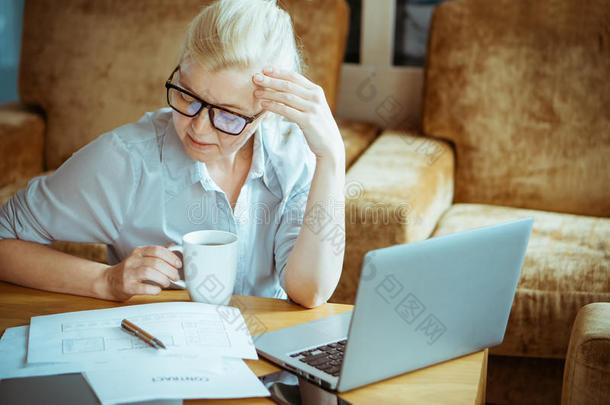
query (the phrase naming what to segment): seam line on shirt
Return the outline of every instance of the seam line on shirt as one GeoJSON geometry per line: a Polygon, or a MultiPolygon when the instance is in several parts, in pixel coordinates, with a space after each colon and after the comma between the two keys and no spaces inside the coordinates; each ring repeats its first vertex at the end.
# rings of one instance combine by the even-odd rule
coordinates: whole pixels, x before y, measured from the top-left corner
{"type": "MultiPolygon", "coordinates": [[[[131,189],[129,194],[129,198],[126,211],[123,221],[120,225],[118,232],[117,238],[119,238],[126,223],[131,216],[134,205],[135,195],[135,189],[138,188],[141,177],[135,171],[133,159],[130,159],[128,163],[133,176],[135,186],[131,189]]],[[[114,138],[116,143],[122,147],[124,151],[131,157],[132,157],[130,152],[125,142],[117,135],[113,132],[114,138]]]]}

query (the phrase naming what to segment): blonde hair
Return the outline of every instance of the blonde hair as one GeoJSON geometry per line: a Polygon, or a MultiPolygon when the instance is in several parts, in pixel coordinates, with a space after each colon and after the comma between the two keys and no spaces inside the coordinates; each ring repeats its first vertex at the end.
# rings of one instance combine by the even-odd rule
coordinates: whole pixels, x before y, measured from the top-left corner
{"type": "Polygon", "coordinates": [[[227,68],[243,68],[262,67],[272,64],[278,67],[292,70],[302,73],[304,67],[300,50],[296,42],[291,19],[288,13],[276,5],[275,0],[219,0],[204,8],[190,24],[183,45],[180,61],[189,58],[197,63],[205,70],[215,72],[227,68]]]}

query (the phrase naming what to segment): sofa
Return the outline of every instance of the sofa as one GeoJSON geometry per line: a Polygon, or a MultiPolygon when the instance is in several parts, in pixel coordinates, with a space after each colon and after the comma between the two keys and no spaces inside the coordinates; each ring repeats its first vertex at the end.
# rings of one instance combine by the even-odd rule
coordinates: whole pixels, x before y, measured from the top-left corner
{"type": "Polygon", "coordinates": [[[586,305],[579,310],[572,329],[566,360],[562,390],[561,405],[600,405],[608,403],[610,396],[610,303],[595,303],[586,305]]]}
{"type": "Polygon", "coordinates": [[[570,333],[579,309],[590,303],[610,301],[610,127],[610,1],[542,0],[455,0],[439,4],[432,16],[424,76],[423,107],[420,129],[414,130],[400,123],[383,131],[346,174],[347,239],[345,267],[339,285],[331,301],[349,303],[354,302],[364,254],[369,250],[531,216],[535,222],[503,343],[489,350],[487,401],[494,404],[556,404],[561,401],[562,383],[570,333]]]}

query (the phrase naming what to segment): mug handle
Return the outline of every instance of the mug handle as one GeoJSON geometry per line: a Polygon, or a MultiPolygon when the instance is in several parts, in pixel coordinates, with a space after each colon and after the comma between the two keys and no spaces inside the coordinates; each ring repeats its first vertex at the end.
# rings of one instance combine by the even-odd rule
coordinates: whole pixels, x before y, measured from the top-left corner
{"type": "MultiPolygon", "coordinates": [[[[170,280],[170,287],[172,287],[176,289],[186,289],[186,286],[185,281],[181,279],[181,280],[176,281],[170,280]]],[[[181,253],[184,258],[183,246],[179,245],[173,245],[169,247],[168,246],[168,250],[173,251],[177,251],[181,253]]],[[[184,267],[184,261],[183,263],[183,269],[184,267]]]]}

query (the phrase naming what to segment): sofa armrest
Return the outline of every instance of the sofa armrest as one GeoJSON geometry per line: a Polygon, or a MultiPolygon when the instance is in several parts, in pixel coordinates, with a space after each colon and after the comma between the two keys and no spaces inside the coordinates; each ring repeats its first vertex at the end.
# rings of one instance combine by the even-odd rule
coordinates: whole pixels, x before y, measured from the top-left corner
{"type": "Polygon", "coordinates": [[[562,390],[562,405],[586,405],[607,404],[610,397],[610,303],[594,303],[585,306],[580,309],[573,325],[564,372],[564,378],[562,390]]]}
{"type": "Polygon", "coordinates": [[[371,123],[361,122],[342,119],[337,119],[336,121],[344,143],[345,149],[346,170],[350,168],[353,163],[359,158],[375,139],[378,135],[380,131],[379,127],[375,124],[371,123]]]}
{"type": "Polygon", "coordinates": [[[20,179],[32,177],[43,171],[43,150],[45,122],[42,114],[34,109],[18,102],[0,104],[0,187],[7,185],[20,179]]]}
{"type": "Polygon", "coordinates": [[[454,171],[454,155],[452,147],[446,142],[412,132],[385,130],[346,173],[346,249],[342,276],[336,291],[331,298],[331,302],[354,303],[364,254],[370,250],[424,239],[431,234],[442,214],[450,207],[453,197],[454,171]]]}

